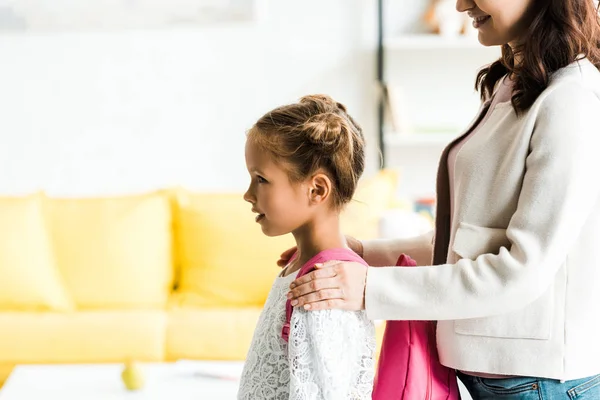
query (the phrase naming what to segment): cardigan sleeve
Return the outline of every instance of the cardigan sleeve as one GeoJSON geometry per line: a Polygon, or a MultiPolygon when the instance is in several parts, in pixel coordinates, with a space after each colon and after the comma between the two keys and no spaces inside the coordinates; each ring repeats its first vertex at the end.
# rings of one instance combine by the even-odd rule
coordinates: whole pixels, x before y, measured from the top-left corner
{"type": "MultiPolygon", "coordinates": [[[[600,195],[600,155],[598,151],[600,141],[597,118],[600,113],[600,100],[590,89],[572,81],[558,86],[540,102],[530,140],[524,175],[516,210],[510,220],[505,235],[508,243],[495,254],[480,254],[475,259],[463,258],[455,264],[409,268],[368,268],[365,299],[367,313],[371,319],[398,320],[449,320],[484,317],[516,311],[539,298],[552,286],[556,275],[597,203],[600,195]]],[[[380,252],[388,265],[392,265],[386,252],[380,252]]],[[[376,247],[367,244],[368,253],[376,247]]]]}

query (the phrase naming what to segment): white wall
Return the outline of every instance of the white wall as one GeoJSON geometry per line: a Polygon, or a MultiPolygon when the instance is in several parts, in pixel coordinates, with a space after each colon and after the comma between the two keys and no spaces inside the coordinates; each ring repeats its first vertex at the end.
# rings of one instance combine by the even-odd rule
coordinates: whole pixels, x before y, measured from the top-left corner
{"type": "Polygon", "coordinates": [[[209,190],[239,190],[247,184],[243,154],[244,133],[258,117],[272,107],[295,100],[302,95],[317,92],[327,93],[344,102],[369,134],[371,171],[376,169],[375,150],[374,90],[375,2],[358,0],[305,1],[301,2],[266,0],[264,17],[256,24],[145,31],[42,33],[0,33],[0,193],[21,193],[41,189],[60,195],[83,195],[127,193],[176,184],[209,190]]]}
{"type": "MultiPolygon", "coordinates": [[[[263,18],[255,24],[140,31],[41,33],[0,33],[0,194],[24,193],[40,189],[59,195],[88,195],[126,193],[179,184],[204,190],[241,190],[248,182],[243,159],[244,132],[258,117],[271,108],[309,93],[325,92],[344,102],[366,131],[369,147],[368,175],[378,168],[375,78],[376,0],[259,0],[264,2],[263,18]]],[[[387,80],[405,87],[410,106],[408,111],[412,122],[461,125],[470,120],[478,103],[472,88],[475,69],[483,63],[480,52],[418,50],[388,53],[387,80]]],[[[400,194],[412,198],[433,193],[437,160],[443,145],[389,148],[390,165],[402,169],[400,194]]],[[[386,36],[419,29],[419,19],[429,0],[386,0],[386,36]]]]}
{"type": "MultiPolygon", "coordinates": [[[[42,189],[58,195],[88,195],[126,193],[177,184],[208,190],[238,190],[244,188],[247,180],[243,157],[244,131],[266,110],[309,93],[326,92],[343,102],[366,130],[370,145],[369,170],[377,169],[374,73],[375,61],[375,0],[266,0],[264,19],[255,25],[170,30],[38,34],[0,33],[0,194],[16,194],[42,189]]],[[[474,103],[470,92],[476,60],[460,54],[421,52],[401,56],[390,54],[390,78],[408,86],[414,120],[438,119],[459,124],[470,119],[474,103]]],[[[402,193],[412,196],[432,192],[440,145],[427,147],[391,149],[394,164],[403,167],[402,193]]],[[[414,28],[427,0],[387,2],[387,35],[414,28]]]]}

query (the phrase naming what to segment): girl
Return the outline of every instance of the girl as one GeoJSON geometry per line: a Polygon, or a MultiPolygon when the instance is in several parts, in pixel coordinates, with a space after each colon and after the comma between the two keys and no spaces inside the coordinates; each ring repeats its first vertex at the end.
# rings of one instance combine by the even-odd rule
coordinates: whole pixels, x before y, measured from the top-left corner
{"type": "Polygon", "coordinates": [[[336,259],[364,263],[347,245],[339,225],[339,211],[353,196],[357,182],[363,171],[365,159],[363,134],[360,127],[348,114],[344,106],[323,95],[305,96],[298,103],[280,107],[264,115],[249,131],[245,149],[247,167],[252,181],[243,198],[250,203],[264,234],[274,236],[292,233],[297,243],[297,251],[280,276],[276,278],[261,315],[249,350],[240,385],[238,399],[260,400],[277,399],[317,399],[362,400],[371,399],[374,370],[375,330],[364,311],[327,310],[311,313],[298,308],[294,313],[286,297],[290,282],[314,268],[314,264],[336,259]]]}
{"type": "Polygon", "coordinates": [[[372,265],[392,265],[398,252],[410,252],[421,264],[428,259],[438,267],[392,268],[368,268],[358,263],[336,262],[300,278],[292,284],[293,304],[301,308],[315,310],[331,309],[366,310],[371,319],[437,319],[437,345],[442,364],[454,368],[474,399],[600,399],[600,318],[595,310],[600,301],[600,169],[598,116],[600,112],[600,25],[594,0],[457,0],[457,10],[469,14],[484,46],[502,45],[502,58],[479,72],[476,82],[484,103],[473,125],[446,148],[439,163],[435,236],[432,248],[429,236],[410,240],[350,242],[351,246],[372,265]]]}

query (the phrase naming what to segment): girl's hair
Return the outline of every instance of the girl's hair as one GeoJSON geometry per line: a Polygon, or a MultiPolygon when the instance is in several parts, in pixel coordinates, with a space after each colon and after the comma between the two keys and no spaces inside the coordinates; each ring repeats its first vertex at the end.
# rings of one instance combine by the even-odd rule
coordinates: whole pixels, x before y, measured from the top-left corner
{"type": "Polygon", "coordinates": [[[509,73],[514,80],[514,93],[511,100],[514,109],[519,114],[529,109],[541,93],[548,87],[551,74],[577,60],[587,57],[600,70],[600,27],[597,7],[594,0],[534,0],[531,11],[532,19],[524,37],[520,38],[518,46],[513,50],[509,44],[502,45],[502,57],[478,73],[475,86],[480,92],[483,101],[492,96],[496,82],[509,73]],[[515,56],[519,57],[520,63],[515,67],[515,56]]]}
{"type": "Polygon", "coordinates": [[[352,199],[356,186],[365,166],[365,142],[361,128],[346,111],[346,107],[326,95],[310,95],[301,98],[298,103],[278,107],[262,116],[248,132],[248,139],[272,154],[278,163],[287,169],[291,182],[301,182],[319,169],[325,170],[333,184],[333,205],[338,209],[352,199]]]}

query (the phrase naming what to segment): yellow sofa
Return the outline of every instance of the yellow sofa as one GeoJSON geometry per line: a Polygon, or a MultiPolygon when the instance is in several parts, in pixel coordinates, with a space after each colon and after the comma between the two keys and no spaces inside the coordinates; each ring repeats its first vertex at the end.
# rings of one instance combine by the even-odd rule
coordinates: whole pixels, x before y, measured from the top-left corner
{"type": "MultiPolygon", "coordinates": [[[[14,365],[25,363],[83,363],[120,362],[130,359],[145,361],[173,361],[180,359],[240,360],[244,358],[260,311],[278,269],[275,263],[280,252],[293,244],[292,236],[268,238],[262,234],[241,194],[193,193],[180,188],[137,195],[107,198],[57,199],[38,194],[17,198],[0,197],[0,386],[14,365]]],[[[398,178],[392,171],[383,171],[361,182],[356,198],[345,210],[342,219],[345,232],[362,237],[376,236],[378,215],[391,203],[398,178]]]]}

